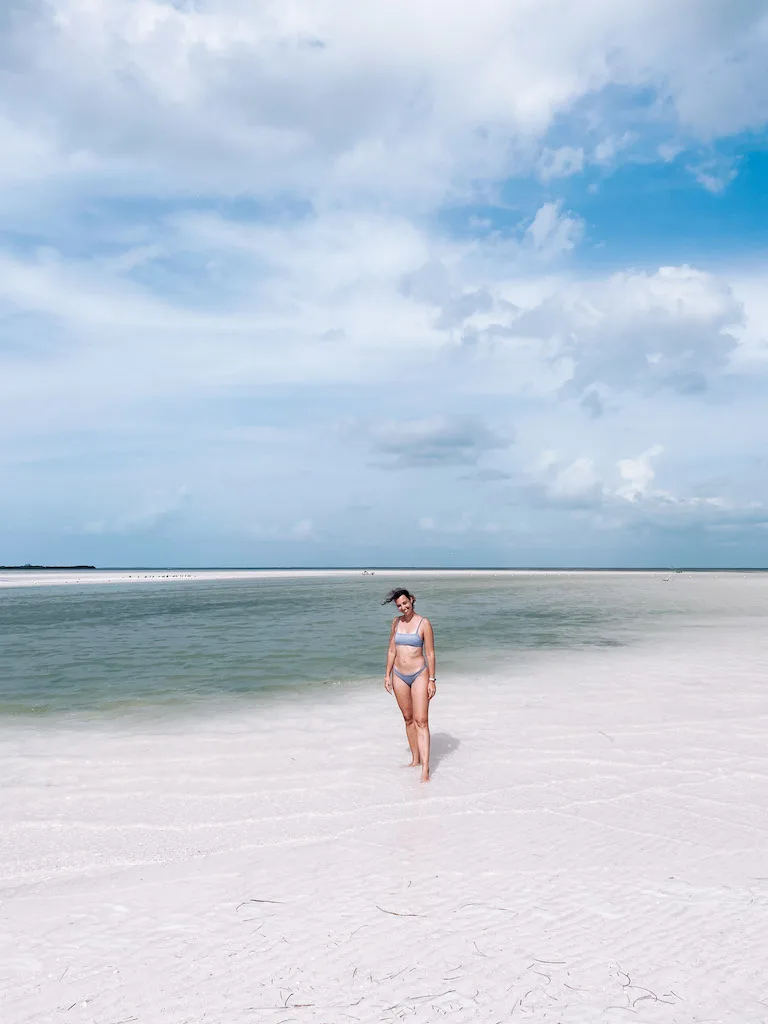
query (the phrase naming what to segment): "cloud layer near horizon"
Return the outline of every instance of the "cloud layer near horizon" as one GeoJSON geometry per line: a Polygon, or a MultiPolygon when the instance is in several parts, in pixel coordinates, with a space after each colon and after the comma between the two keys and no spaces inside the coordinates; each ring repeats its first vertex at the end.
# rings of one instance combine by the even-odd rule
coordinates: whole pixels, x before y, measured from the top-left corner
{"type": "Polygon", "coordinates": [[[765,468],[768,311],[765,256],[750,243],[747,182],[761,172],[768,118],[768,4],[582,0],[457,3],[295,3],[20,0],[0,13],[0,146],[0,346],[4,561],[93,561],[103,564],[425,564],[766,564],[768,510],[765,468]],[[715,217],[734,227],[726,241],[704,230],[715,217]],[[681,253],[682,215],[693,209],[681,253]]]}

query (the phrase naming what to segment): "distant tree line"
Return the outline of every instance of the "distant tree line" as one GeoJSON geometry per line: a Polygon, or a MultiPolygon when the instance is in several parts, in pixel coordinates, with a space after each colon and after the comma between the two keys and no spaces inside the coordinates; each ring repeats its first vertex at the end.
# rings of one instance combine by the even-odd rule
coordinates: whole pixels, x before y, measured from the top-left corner
{"type": "Polygon", "coordinates": [[[96,565],[36,565],[27,563],[23,565],[0,565],[0,571],[21,570],[83,570],[96,569],[96,565]]]}

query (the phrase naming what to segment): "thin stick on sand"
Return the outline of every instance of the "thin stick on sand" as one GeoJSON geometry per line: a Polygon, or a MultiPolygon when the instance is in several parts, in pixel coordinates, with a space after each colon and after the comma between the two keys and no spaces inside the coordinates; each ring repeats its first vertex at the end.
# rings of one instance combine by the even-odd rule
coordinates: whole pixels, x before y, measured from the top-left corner
{"type": "Polygon", "coordinates": [[[426,916],[420,914],[395,912],[382,908],[376,904],[377,909],[385,913],[393,916],[404,917],[416,917],[420,918],[426,916]]]}
{"type": "Polygon", "coordinates": [[[273,900],[265,899],[249,899],[244,901],[237,905],[236,910],[239,910],[241,907],[250,903],[271,904],[278,904],[283,905],[284,901],[273,900]]]}

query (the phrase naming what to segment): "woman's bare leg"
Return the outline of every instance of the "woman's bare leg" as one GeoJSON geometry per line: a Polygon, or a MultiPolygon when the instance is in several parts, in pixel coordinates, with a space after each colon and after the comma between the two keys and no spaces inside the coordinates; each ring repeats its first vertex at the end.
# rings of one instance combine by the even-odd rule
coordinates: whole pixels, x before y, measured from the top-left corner
{"type": "Polygon", "coordinates": [[[411,752],[411,766],[417,766],[420,762],[416,726],[414,721],[411,692],[411,688],[393,673],[393,680],[395,695],[404,719],[407,738],[411,752]]]}
{"type": "Polygon", "coordinates": [[[422,767],[421,782],[429,781],[430,775],[429,765],[430,753],[430,736],[428,720],[429,702],[427,691],[428,681],[428,673],[425,669],[415,680],[411,688],[412,715],[415,727],[419,759],[422,767]]]}

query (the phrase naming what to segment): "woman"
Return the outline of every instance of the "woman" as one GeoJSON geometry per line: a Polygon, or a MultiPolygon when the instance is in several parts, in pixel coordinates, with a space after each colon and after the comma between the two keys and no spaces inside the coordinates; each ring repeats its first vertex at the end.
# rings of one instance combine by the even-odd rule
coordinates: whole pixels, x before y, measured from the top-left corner
{"type": "Polygon", "coordinates": [[[383,604],[394,602],[401,615],[392,621],[384,684],[389,693],[394,692],[405,722],[405,726],[412,757],[410,766],[421,766],[421,782],[429,781],[430,736],[428,722],[429,702],[436,692],[435,656],[433,630],[428,619],[416,615],[414,608],[415,598],[408,590],[400,588],[390,592],[383,604]]]}

